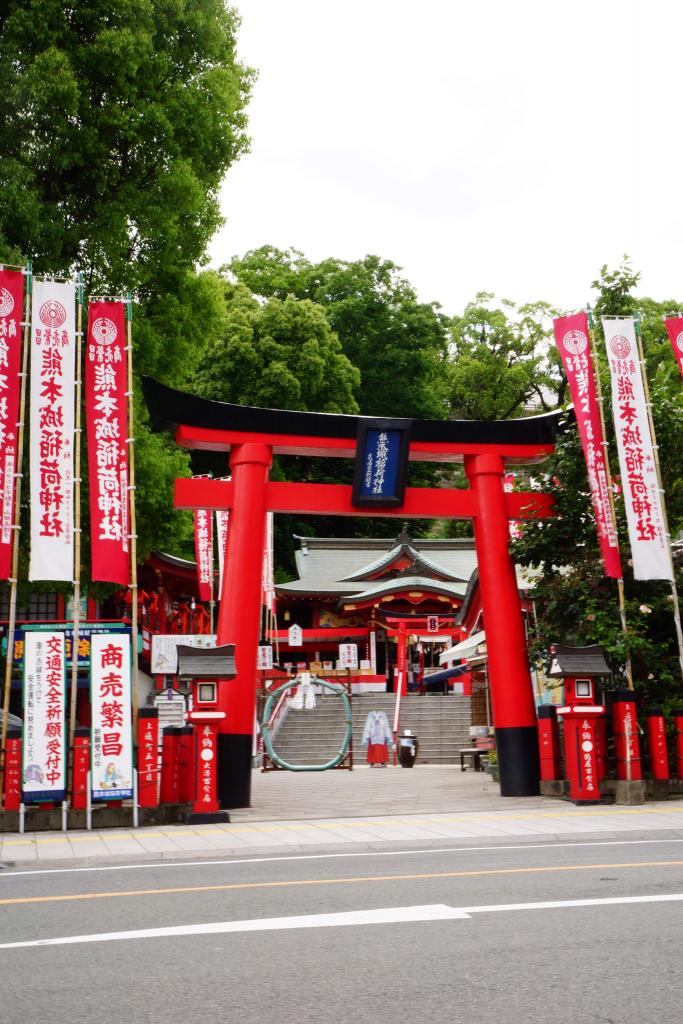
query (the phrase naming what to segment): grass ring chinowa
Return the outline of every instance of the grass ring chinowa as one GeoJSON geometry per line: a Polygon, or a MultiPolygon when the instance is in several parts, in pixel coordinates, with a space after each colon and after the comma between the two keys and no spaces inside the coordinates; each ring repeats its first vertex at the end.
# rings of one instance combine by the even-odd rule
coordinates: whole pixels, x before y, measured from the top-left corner
{"type": "Polygon", "coordinates": [[[337,755],[329,761],[319,765],[293,765],[285,761],[274,751],[269,728],[267,724],[274,705],[282,693],[294,688],[298,685],[298,681],[294,679],[284,684],[270,694],[264,708],[261,732],[265,749],[271,761],[280,768],[297,772],[323,771],[337,767],[342,761],[348,752],[352,736],[352,722],[351,703],[346,689],[322,679],[315,679],[311,681],[341,697],[344,709],[345,721],[345,734],[337,755]]]}

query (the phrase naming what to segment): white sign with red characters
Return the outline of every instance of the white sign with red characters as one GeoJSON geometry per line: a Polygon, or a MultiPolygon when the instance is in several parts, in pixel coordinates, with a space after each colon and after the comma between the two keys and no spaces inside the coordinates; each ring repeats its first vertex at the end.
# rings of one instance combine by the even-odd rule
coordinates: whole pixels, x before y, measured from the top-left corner
{"type": "Polygon", "coordinates": [[[24,710],[22,773],[23,799],[25,803],[43,801],[61,800],[65,799],[66,781],[65,705],[66,685],[64,633],[36,632],[27,631],[25,635],[23,700],[24,710]]]}
{"type": "Polygon", "coordinates": [[[17,448],[17,422],[19,418],[20,380],[23,298],[23,272],[0,269],[0,579],[8,579],[10,574],[12,543],[12,526],[14,519],[14,489],[17,448]]]}
{"type": "Polygon", "coordinates": [[[88,330],[85,361],[85,375],[91,533],[92,579],[127,585],[130,580],[129,551],[128,430],[126,337],[125,309],[123,301],[92,301],[88,311],[88,330]]]}
{"type": "Polygon", "coordinates": [[[94,634],[91,640],[91,702],[92,714],[91,737],[91,782],[92,798],[99,800],[124,799],[133,796],[132,776],[133,754],[131,719],[131,647],[129,634],[94,634]]]}
{"type": "Polygon", "coordinates": [[[30,499],[31,543],[29,580],[55,580],[73,582],[74,567],[73,518],[73,477],[75,333],[75,284],[34,280],[32,301],[30,413],[30,499]]]}
{"type": "Polygon", "coordinates": [[[229,510],[218,510],[215,512],[216,524],[216,532],[218,549],[219,571],[219,596],[222,595],[224,563],[227,545],[229,522],[229,510]]]}
{"type": "Polygon", "coordinates": [[[612,386],[612,405],[627,520],[632,553],[634,577],[638,579],[655,579],[672,580],[672,567],[664,520],[662,503],[646,404],[633,318],[602,319],[612,386]]]}
{"type": "Polygon", "coordinates": [[[212,520],[211,512],[205,509],[195,509],[194,515],[195,549],[197,568],[198,594],[200,601],[209,601],[212,597],[213,562],[213,543],[212,520]]]}

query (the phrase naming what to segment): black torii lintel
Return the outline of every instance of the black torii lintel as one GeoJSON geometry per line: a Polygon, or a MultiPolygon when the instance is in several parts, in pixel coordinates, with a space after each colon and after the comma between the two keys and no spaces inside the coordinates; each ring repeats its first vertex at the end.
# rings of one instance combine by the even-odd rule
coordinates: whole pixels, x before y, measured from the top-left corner
{"type": "MultiPolygon", "coordinates": [[[[363,423],[372,423],[373,418],[355,415],[261,408],[215,401],[174,389],[148,376],[142,376],[143,392],[155,429],[175,430],[181,425],[211,431],[264,435],[269,434],[275,437],[308,437],[312,439],[355,440],[363,423]]],[[[411,445],[427,444],[461,446],[504,447],[553,447],[564,412],[555,411],[541,415],[507,420],[458,420],[394,419],[396,424],[409,424],[411,445]]]]}

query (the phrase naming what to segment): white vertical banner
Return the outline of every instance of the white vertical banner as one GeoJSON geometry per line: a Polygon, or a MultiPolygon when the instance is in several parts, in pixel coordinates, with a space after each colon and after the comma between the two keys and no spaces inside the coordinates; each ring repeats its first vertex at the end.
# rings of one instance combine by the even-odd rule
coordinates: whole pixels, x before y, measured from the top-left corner
{"type": "Polygon", "coordinates": [[[26,631],[24,635],[24,671],[23,690],[24,720],[22,750],[22,789],[24,802],[64,800],[66,788],[66,747],[65,738],[66,726],[65,715],[66,693],[65,637],[63,632],[26,631]]]}
{"type": "Polygon", "coordinates": [[[274,515],[271,511],[266,513],[266,537],[263,564],[263,577],[262,581],[263,597],[263,604],[272,612],[275,606],[274,573],[273,539],[274,519],[274,515]]]}
{"type": "Polygon", "coordinates": [[[339,667],[345,669],[356,670],[358,667],[358,648],[357,644],[349,643],[339,643],[339,667]]]}
{"type": "Polygon", "coordinates": [[[34,281],[32,300],[30,408],[30,500],[31,544],[29,580],[55,580],[72,582],[74,575],[74,540],[73,535],[75,351],[75,282],[34,281]]]}
{"type": "Polygon", "coordinates": [[[131,653],[130,636],[126,633],[92,634],[91,641],[91,706],[92,712],[91,739],[91,778],[92,798],[101,800],[130,798],[133,794],[132,782],[133,754],[131,716],[131,653]]]}
{"type": "Polygon", "coordinates": [[[663,507],[647,410],[634,321],[630,318],[602,319],[612,386],[612,406],[624,499],[635,579],[672,580],[672,567],[663,511],[663,507]]]}
{"type": "Polygon", "coordinates": [[[228,510],[218,510],[215,512],[216,520],[216,532],[218,548],[219,572],[219,599],[222,594],[224,563],[227,544],[229,516],[228,510]]]}

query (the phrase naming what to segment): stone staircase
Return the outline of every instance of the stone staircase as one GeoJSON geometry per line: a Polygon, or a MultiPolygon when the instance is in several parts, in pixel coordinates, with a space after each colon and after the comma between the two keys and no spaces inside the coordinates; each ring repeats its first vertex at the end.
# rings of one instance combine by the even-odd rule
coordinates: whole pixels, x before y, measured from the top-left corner
{"type": "MultiPolygon", "coordinates": [[[[470,697],[450,695],[410,695],[402,698],[400,730],[410,729],[419,739],[418,764],[450,764],[458,761],[458,751],[469,743],[469,727],[471,723],[470,697]]],[[[341,699],[332,694],[316,697],[316,708],[312,710],[289,710],[274,740],[274,750],[287,762],[293,764],[322,764],[332,759],[339,749],[344,735],[344,713],[341,699]]],[[[362,740],[367,715],[372,710],[384,710],[392,727],[396,696],[392,694],[354,695],[352,702],[354,763],[359,764],[365,763],[365,749],[362,740]]]]}

